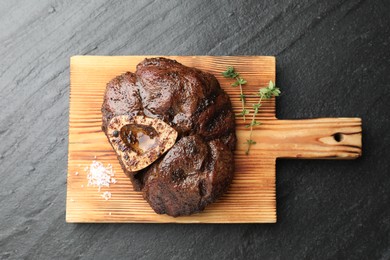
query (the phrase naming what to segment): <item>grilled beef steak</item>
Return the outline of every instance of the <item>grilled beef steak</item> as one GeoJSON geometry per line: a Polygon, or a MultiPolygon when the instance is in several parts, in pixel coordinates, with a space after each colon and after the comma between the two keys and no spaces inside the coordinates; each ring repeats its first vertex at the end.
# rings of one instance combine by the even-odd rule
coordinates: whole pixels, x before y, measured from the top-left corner
{"type": "MultiPolygon", "coordinates": [[[[221,88],[217,80],[213,75],[194,68],[187,67],[173,60],[162,58],[146,59],[138,65],[135,73],[128,72],[113,79],[107,85],[102,108],[102,128],[117,154],[120,163],[125,173],[129,176],[135,190],[143,192],[143,196],[157,213],[174,216],[187,215],[200,211],[221,196],[227,189],[233,177],[234,169],[233,151],[236,143],[234,116],[229,98],[221,88]],[[157,126],[162,120],[176,131],[169,136],[177,141],[167,153],[170,146],[151,159],[141,157],[150,155],[151,151],[134,150],[129,140],[140,145],[145,135],[136,135],[130,129],[148,128],[150,133],[160,131],[157,126]],[[122,150],[138,153],[141,162],[149,162],[141,167],[130,168],[122,150]],[[138,121],[144,116],[149,125],[142,126],[134,125],[135,117],[138,121]],[[124,124],[112,123],[119,118],[130,124],[124,124]],[[132,172],[128,169],[138,169],[132,172]]],[[[154,137],[148,136],[149,141],[154,137]]]]}

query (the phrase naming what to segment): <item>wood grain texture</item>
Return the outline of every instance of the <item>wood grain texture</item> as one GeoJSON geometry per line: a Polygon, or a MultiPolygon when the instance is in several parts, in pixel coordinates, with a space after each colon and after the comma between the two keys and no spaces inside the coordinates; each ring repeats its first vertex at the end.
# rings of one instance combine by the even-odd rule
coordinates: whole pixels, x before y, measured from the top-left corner
{"type": "MultiPolygon", "coordinates": [[[[227,193],[215,203],[207,207],[204,212],[190,216],[174,218],[156,214],[142,197],[141,193],[133,191],[130,182],[121,169],[114,153],[101,129],[101,114],[100,110],[106,85],[109,80],[126,71],[134,71],[137,64],[148,56],[122,56],[118,57],[96,56],[76,56],[71,58],[71,80],[70,103],[67,206],[66,222],[155,222],[164,223],[168,222],[183,223],[275,223],[276,219],[275,164],[276,158],[309,158],[352,159],[361,155],[361,120],[357,118],[333,118],[302,120],[277,120],[275,116],[275,99],[266,100],[257,118],[263,124],[255,129],[253,137],[259,143],[252,147],[249,157],[245,153],[245,141],[250,133],[241,118],[236,117],[238,142],[235,158],[236,167],[235,178],[227,193]],[[96,160],[113,165],[117,182],[101,192],[110,191],[113,197],[106,202],[96,188],[87,187],[86,173],[82,170],[91,163],[96,155],[96,160]]],[[[275,57],[249,56],[244,57],[234,56],[167,56],[189,66],[195,67],[214,74],[223,88],[230,95],[235,113],[240,112],[239,89],[230,86],[231,80],[222,77],[221,73],[227,66],[232,65],[247,79],[248,83],[244,88],[246,94],[255,93],[258,88],[267,84],[270,80],[275,81],[275,57]]],[[[257,99],[254,95],[249,95],[247,103],[251,104],[257,99]]]]}

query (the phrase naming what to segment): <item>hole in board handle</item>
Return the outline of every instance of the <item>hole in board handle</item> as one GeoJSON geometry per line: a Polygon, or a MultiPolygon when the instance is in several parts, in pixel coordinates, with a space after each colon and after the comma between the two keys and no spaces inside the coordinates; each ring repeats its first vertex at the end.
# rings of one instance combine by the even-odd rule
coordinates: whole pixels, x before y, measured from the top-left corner
{"type": "Polygon", "coordinates": [[[344,135],[341,133],[335,133],[333,136],[333,137],[336,142],[340,142],[344,139],[344,135]]]}

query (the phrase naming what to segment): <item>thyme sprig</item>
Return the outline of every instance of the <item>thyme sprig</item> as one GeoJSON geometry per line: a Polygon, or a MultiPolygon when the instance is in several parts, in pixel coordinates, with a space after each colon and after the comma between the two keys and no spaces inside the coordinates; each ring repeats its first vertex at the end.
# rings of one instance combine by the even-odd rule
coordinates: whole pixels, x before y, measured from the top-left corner
{"type": "Polygon", "coordinates": [[[261,88],[259,90],[256,94],[259,98],[258,102],[254,104],[253,105],[253,111],[252,118],[250,124],[246,125],[246,127],[250,128],[250,131],[249,138],[246,142],[247,146],[246,155],[248,155],[251,147],[253,145],[257,143],[252,139],[253,127],[260,125],[261,123],[256,120],[256,116],[259,112],[259,110],[262,105],[262,103],[261,103],[263,99],[269,99],[275,96],[279,96],[281,92],[279,88],[276,87],[274,83],[270,81],[267,87],[261,88]]]}
{"type": "MultiPolygon", "coordinates": [[[[252,139],[253,129],[256,126],[262,124],[255,119],[262,105],[262,101],[265,99],[269,99],[276,96],[279,96],[281,93],[280,89],[271,81],[270,81],[267,87],[260,88],[256,94],[259,98],[257,103],[253,104],[253,111],[251,121],[248,125],[244,126],[250,129],[249,139],[243,144],[247,144],[246,155],[248,155],[250,150],[251,146],[257,143],[252,139]]],[[[240,99],[242,107],[242,111],[239,115],[243,116],[243,120],[246,121],[246,117],[249,113],[249,110],[245,108],[246,102],[246,96],[243,92],[242,85],[244,85],[248,82],[242,78],[239,73],[237,73],[233,67],[229,66],[226,71],[222,72],[222,75],[226,78],[231,78],[235,79],[235,82],[231,84],[234,88],[235,87],[239,86],[240,90],[240,99]]]]}
{"type": "Polygon", "coordinates": [[[240,99],[242,107],[242,110],[239,115],[240,115],[243,117],[244,123],[246,120],[246,115],[250,113],[249,112],[246,108],[245,106],[246,102],[246,97],[244,93],[243,92],[242,85],[244,85],[248,82],[246,80],[241,77],[239,73],[236,72],[232,66],[228,66],[226,71],[222,72],[222,75],[226,78],[230,78],[235,79],[235,82],[230,85],[234,87],[235,87],[239,86],[240,90],[240,99]]]}

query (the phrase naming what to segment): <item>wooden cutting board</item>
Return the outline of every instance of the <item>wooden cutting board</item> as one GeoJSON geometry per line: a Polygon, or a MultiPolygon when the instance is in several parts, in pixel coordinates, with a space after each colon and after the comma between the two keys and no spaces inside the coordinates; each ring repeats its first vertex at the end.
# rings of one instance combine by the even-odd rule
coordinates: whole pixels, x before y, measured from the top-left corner
{"type": "MultiPolygon", "coordinates": [[[[67,186],[66,222],[111,222],[115,223],[132,222],[165,223],[169,222],[182,223],[275,223],[277,219],[276,209],[275,166],[277,158],[324,159],[353,159],[361,156],[361,118],[329,118],[298,120],[278,120],[275,116],[275,99],[265,100],[257,119],[263,123],[255,128],[253,139],[258,143],[252,147],[249,156],[245,155],[245,142],[250,134],[241,117],[236,117],[238,142],[235,158],[236,171],[234,179],[227,193],[215,203],[208,206],[204,212],[190,216],[174,218],[169,216],[156,214],[142,197],[142,193],[133,191],[131,184],[121,169],[114,152],[101,129],[101,109],[106,83],[116,76],[127,71],[134,72],[137,64],[147,56],[75,56],[71,58],[70,71],[71,80],[70,93],[69,144],[67,186]],[[84,170],[94,159],[106,165],[111,164],[115,172],[116,184],[111,184],[109,188],[103,188],[99,193],[96,187],[87,187],[87,174],[84,170]],[[113,195],[108,201],[101,197],[103,191],[108,191],[113,195]]],[[[261,87],[267,86],[270,80],[275,81],[275,57],[251,56],[240,57],[184,56],[167,56],[188,66],[195,67],[214,74],[231,99],[236,114],[240,112],[239,89],[231,87],[232,80],[223,78],[220,73],[228,66],[233,66],[249,83],[243,87],[246,94],[253,94],[261,87]]],[[[248,106],[255,102],[255,96],[250,96],[247,101],[248,106]]],[[[289,86],[281,86],[282,92],[289,86]]]]}

